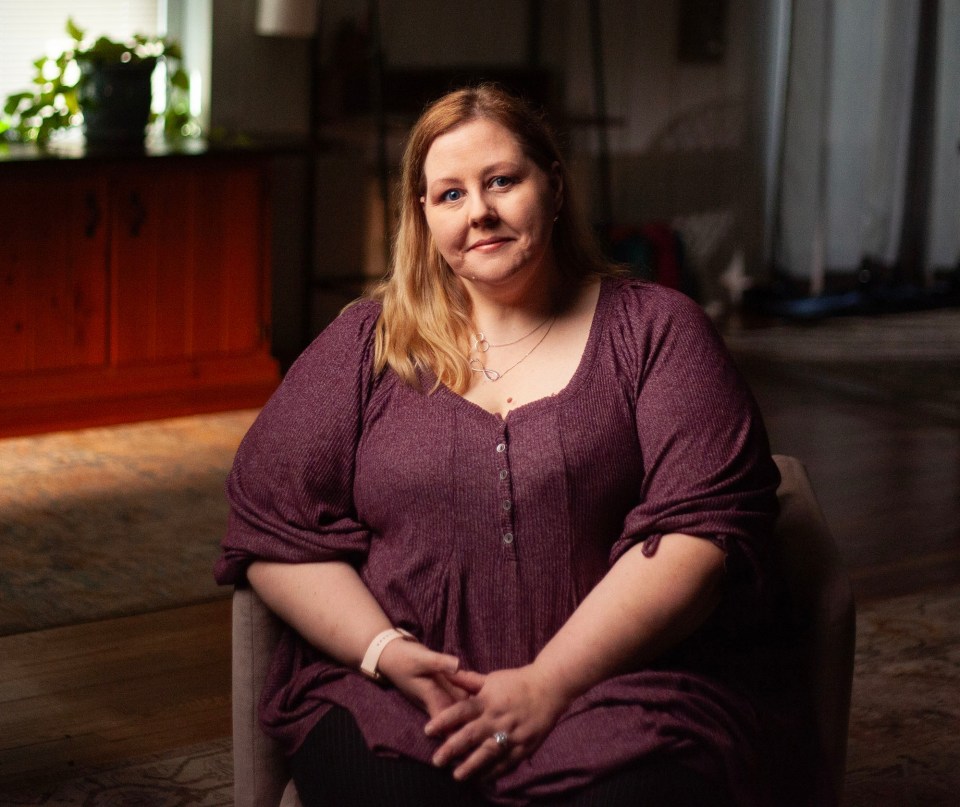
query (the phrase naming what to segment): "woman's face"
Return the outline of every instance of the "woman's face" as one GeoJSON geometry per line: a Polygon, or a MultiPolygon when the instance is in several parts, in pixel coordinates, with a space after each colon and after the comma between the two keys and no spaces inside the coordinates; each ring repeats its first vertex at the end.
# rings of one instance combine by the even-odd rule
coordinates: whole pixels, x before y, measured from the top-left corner
{"type": "Polygon", "coordinates": [[[548,174],[527,157],[511,132],[499,124],[485,119],[475,119],[436,138],[429,148],[424,165],[425,191],[422,201],[428,227],[440,252],[455,274],[469,285],[489,284],[498,286],[552,271],[553,258],[550,246],[553,222],[562,201],[560,173],[548,174]]]}

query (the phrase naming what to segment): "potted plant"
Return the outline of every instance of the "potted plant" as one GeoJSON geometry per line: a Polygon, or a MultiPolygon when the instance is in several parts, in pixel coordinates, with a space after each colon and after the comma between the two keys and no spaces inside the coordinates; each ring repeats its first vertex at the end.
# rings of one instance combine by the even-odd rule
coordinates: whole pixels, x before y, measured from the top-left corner
{"type": "Polygon", "coordinates": [[[6,99],[0,129],[9,138],[46,146],[55,132],[83,124],[88,145],[143,143],[146,125],[156,117],[151,113],[152,77],[157,64],[163,60],[167,71],[167,105],[161,116],[164,136],[171,139],[193,134],[196,128],[189,115],[189,78],[181,66],[181,50],[177,43],[164,38],[135,35],[130,41],[118,42],[103,36],[91,42],[72,19],[68,19],[66,29],[74,43],[56,57],[41,57],[35,61],[34,89],[12,94],[6,99]]]}

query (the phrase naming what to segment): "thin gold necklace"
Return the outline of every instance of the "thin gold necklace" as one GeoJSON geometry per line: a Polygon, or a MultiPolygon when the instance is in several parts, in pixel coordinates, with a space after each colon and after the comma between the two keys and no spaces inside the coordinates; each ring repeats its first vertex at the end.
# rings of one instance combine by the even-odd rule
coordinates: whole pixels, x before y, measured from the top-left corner
{"type": "MultiPolygon", "coordinates": [[[[532,334],[549,321],[549,325],[538,341],[516,362],[501,372],[485,366],[479,357],[469,358],[469,365],[472,372],[482,373],[490,382],[495,382],[501,379],[509,372],[521,363],[535,351],[546,338],[552,328],[556,318],[555,316],[551,316],[532,331],[527,336],[532,334]]],[[[475,345],[475,349],[484,352],[491,347],[501,347],[521,341],[526,336],[514,342],[503,345],[491,345],[487,342],[487,349],[475,345]]]]}

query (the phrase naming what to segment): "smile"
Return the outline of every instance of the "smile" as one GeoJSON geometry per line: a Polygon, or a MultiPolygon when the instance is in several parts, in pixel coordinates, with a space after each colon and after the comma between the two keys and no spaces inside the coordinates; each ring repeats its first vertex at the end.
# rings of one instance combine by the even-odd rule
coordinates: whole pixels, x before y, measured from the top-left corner
{"type": "Polygon", "coordinates": [[[494,237],[478,241],[469,246],[468,251],[474,251],[487,252],[494,251],[501,246],[509,242],[510,239],[503,237],[494,237]]]}

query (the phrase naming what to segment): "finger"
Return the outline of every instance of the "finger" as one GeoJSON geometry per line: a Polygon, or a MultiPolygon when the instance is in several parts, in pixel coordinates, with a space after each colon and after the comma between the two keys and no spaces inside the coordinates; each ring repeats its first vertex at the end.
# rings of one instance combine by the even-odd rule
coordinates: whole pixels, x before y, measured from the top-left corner
{"type": "Polygon", "coordinates": [[[493,730],[488,728],[487,721],[475,719],[464,724],[456,730],[449,732],[447,737],[434,754],[433,761],[435,765],[442,766],[463,761],[488,741],[489,750],[500,749],[493,740],[493,730]]]}
{"type": "Polygon", "coordinates": [[[449,693],[440,687],[431,685],[424,689],[420,697],[424,709],[431,719],[444,711],[444,710],[457,703],[449,693]]]}
{"type": "Polygon", "coordinates": [[[454,701],[460,701],[470,696],[470,692],[456,685],[445,675],[437,675],[434,680],[438,686],[448,692],[454,701]]]}
{"type": "Polygon", "coordinates": [[[449,733],[456,728],[460,728],[476,718],[482,711],[482,706],[475,699],[467,698],[453,704],[439,712],[436,716],[432,716],[424,728],[426,734],[430,736],[449,733]]]}
{"type": "Polygon", "coordinates": [[[437,676],[430,680],[436,688],[438,694],[430,706],[436,705],[436,708],[427,708],[430,718],[436,717],[445,709],[470,697],[465,691],[451,685],[444,676],[437,676]]]}
{"type": "Polygon", "coordinates": [[[430,719],[437,717],[446,709],[469,698],[469,694],[448,682],[445,676],[437,675],[426,680],[421,701],[430,719]]]}
{"type": "MultiPolygon", "coordinates": [[[[460,664],[459,660],[456,656],[435,652],[421,645],[414,645],[417,651],[414,657],[419,673],[440,674],[447,676],[453,676],[458,672],[460,664]]],[[[390,645],[384,650],[385,654],[390,645]]]]}
{"type": "Polygon", "coordinates": [[[458,670],[448,676],[450,681],[457,686],[472,694],[478,693],[483,686],[486,680],[486,676],[477,672],[466,670],[458,670]]]}
{"type": "Polygon", "coordinates": [[[454,779],[461,781],[469,778],[497,764],[505,753],[510,753],[494,741],[492,736],[485,740],[479,745],[454,769],[453,774],[454,779]]]}
{"type": "Polygon", "coordinates": [[[495,764],[483,774],[483,778],[487,780],[493,780],[497,779],[513,770],[526,755],[526,754],[518,750],[512,749],[509,755],[495,764]]]}

